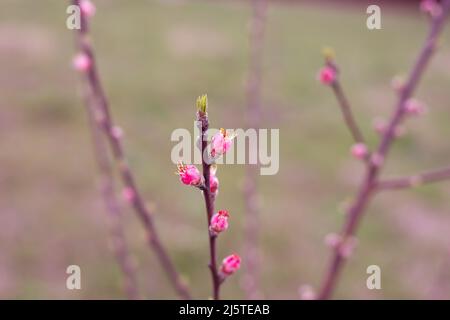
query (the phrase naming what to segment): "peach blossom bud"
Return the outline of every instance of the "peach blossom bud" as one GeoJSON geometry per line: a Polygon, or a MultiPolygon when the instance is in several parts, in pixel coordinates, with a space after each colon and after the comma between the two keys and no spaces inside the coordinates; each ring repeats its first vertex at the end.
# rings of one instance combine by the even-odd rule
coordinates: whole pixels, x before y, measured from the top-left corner
{"type": "Polygon", "coordinates": [[[212,194],[216,196],[218,193],[219,181],[217,177],[215,175],[211,174],[210,177],[210,190],[212,194]]]}
{"type": "Polygon", "coordinates": [[[96,9],[95,5],[89,0],[81,0],[80,3],[80,9],[82,13],[83,14],[88,17],[91,17],[95,15],[96,9]]]}
{"type": "Polygon", "coordinates": [[[129,202],[133,202],[135,198],[135,193],[133,189],[129,187],[125,187],[122,192],[122,196],[125,201],[129,202]]]}
{"type": "Polygon", "coordinates": [[[123,136],[123,132],[122,128],[118,126],[115,126],[111,128],[111,135],[116,139],[121,139],[123,136]]]}
{"type": "Polygon", "coordinates": [[[401,76],[397,75],[393,77],[391,81],[391,86],[395,91],[399,92],[403,89],[405,85],[405,81],[403,76],[401,76]]]}
{"type": "Polygon", "coordinates": [[[227,256],[222,262],[221,269],[220,269],[223,276],[228,276],[232,274],[237,271],[240,267],[241,262],[241,258],[236,254],[234,254],[227,256]]]}
{"type": "Polygon", "coordinates": [[[339,252],[342,257],[347,258],[351,256],[357,244],[357,239],[354,237],[348,237],[340,244],[339,248],[339,252]]]}
{"type": "Polygon", "coordinates": [[[420,10],[425,13],[429,14],[433,17],[435,17],[441,14],[442,12],[442,8],[440,4],[435,0],[422,0],[422,2],[420,4],[420,10]]]}
{"type": "Polygon", "coordinates": [[[220,156],[224,154],[231,148],[232,142],[235,136],[234,134],[229,134],[225,129],[221,128],[219,132],[215,134],[212,138],[211,145],[211,156],[214,158],[218,156],[220,156]]]}
{"type": "Polygon", "coordinates": [[[368,150],[367,146],[363,143],[357,143],[352,146],[351,151],[352,156],[357,159],[365,159],[368,154],[368,150]]]}
{"type": "Polygon", "coordinates": [[[228,211],[224,210],[219,210],[216,214],[215,213],[211,219],[210,226],[210,230],[213,235],[217,235],[221,232],[225,231],[228,227],[228,220],[229,216],[228,211]]]}
{"type": "Polygon", "coordinates": [[[177,165],[177,171],[176,173],[180,176],[180,180],[184,185],[198,186],[202,184],[202,178],[201,174],[197,168],[193,165],[186,165],[181,162],[177,165]]]}
{"type": "Polygon", "coordinates": [[[409,115],[419,116],[424,114],[427,110],[426,106],[421,102],[413,98],[411,98],[406,101],[404,106],[406,113],[411,114],[409,115]]]}
{"type": "Polygon", "coordinates": [[[373,127],[376,132],[381,135],[385,133],[387,129],[387,124],[385,120],[381,118],[375,118],[373,121],[373,127]]]}
{"type": "Polygon", "coordinates": [[[89,70],[92,64],[90,57],[86,54],[84,53],[80,53],[76,55],[73,60],[73,65],[74,69],[81,72],[85,72],[89,70]]]}
{"type": "Polygon", "coordinates": [[[332,67],[327,65],[320,69],[318,76],[318,80],[323,84],[326,85],[330,85],[336,81],[336,70],[332,67]]]}
{"type": "Polygon", "coordinates": [[[312,286],[308,285],[302,285],[298,290],[299,295],[301,300],[312,300],[316,299],[316,294],[312,286]]]}
{"type": "Polygon", "coordinates": [[[371,158],[371,162],[374,166],[379,167],[384,163],[384,159],[382,155],[378,153],[374,153],[371,158]]]}
{"type": "Polygon", "coordinates": [[[328,247],[333,248],[337,248],[341,242],[341,237],[339,234],[333,233],[329,233],[331,234],[326,235],[325,239],[325,243],[328,247]]]}

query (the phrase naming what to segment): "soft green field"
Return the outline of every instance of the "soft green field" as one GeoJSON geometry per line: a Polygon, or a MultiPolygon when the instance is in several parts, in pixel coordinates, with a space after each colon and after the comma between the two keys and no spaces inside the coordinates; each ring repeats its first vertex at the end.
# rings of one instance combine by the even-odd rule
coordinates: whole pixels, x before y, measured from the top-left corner
{"type": "MultiPolygon", "coordinates": [[[[106,216],[96,188],[96,171],[78,77],[70,68],[73,51],[73,32],[65,29],[66,1],[48,0],[0,0],[0,298],[123,298],[120,273],[109,249],[106,216]],[[65,269],[72,263],[82,267],[82,291],[70,291],[65,288],[65,269]]],[[[327,233],[339,230],[343,218],[341,207],[353,196],[363,166],[349,157],[350,136],[343,125],[333,94],[316,82],[316,73],[322,63],[321,48],[327,44],[335,48],[344,86],[354,106],[356,115],[374,147],[378,138],[370,129],[374,116],[389,116],[396,98],[389,86],[392,75],[406,72],[413,62],[427,30],[427,20],[413,10],[382,8],[382,31],[369,31],[365,25],[365,6],[341,9],[301,5],[270,7],[264,56],[264,114],[262,128],[280,128],[280,172],[274,176],[264,176],[259,179],[262,202],[262,287],[267,298],[298,298],[298,288],[303,284],[319,285],[329,254],[322,240],[327,233]]],[[[195,98],[202,93],[208,92],[212,127],[239,128],[244,126],[245,84],[248,61],[247,25],[251,10],[241,2],[191,1],[179,2],[99,0],[92,30],[100,68],[115,118],[125,130],[125,148],[145,197],[157,212],[155,218],[166,246],[198,298],[209,298],[210,282],[207,266],[208,253],[204,206],[199,192],[181,185],[173,173],[170,134],[175,128],[193,128],[195,98]]],[[[339,298],[450,298],[449,263],[450,237],[450,182],[414,190],[379,195],[370,206],[359,233],[359,245],[355,255],[346,266],[335,296],[339,298]],[[382,290],[372,292],[366,288],[366,267],[373,263],[382,268],[382,290]]],[[[431,107],[427,117],[407,122],[408,134],[397,143],[387,164],[385,175],[402,175],[449,163],[450,108],[450,46],[448,29],[442,40],[442,48],[433,62],[417,95],[431,107]]],[[[128,239],[139,267],[140,289],[145,298],[176,298],[159,265],[144,243],[144,233],[133,212],[127,209],[125,219],[128,239]]],[[[219,240],[220,257],[242,249],[243,200],[241,191],[244,166],[220,167],[221,189],[217,207],[229,209],[232,217],[230,230],[219,240]]],[[[239,273],[223,286],[223,298],[243,298],[239,273]]]]}

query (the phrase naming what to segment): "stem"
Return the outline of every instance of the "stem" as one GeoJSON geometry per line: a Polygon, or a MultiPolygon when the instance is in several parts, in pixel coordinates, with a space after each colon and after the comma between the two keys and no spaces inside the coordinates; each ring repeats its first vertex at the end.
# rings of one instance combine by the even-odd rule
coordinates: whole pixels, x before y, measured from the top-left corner
{"type": "Polygon", "coordinates": [[[378,181],[377,186],[377,190],[390,190],[411,188],[423,185],[424,184],[438,182],[450,179],[450,167],[444,167],[446,168],[437,169],[429,171],[406,177],[395,178],[378,181]]]}
{"type": "MultiPolygon", "coordinates": [[[[91,60],[91,65],[85,79],[95,102],[96,108],[95,120],[98,127],[104,134],[109,143],[114,159],[117,164],[120,176],[124,187],[132,191],[133,197],[131,204],[143,225],[147,234],[147,239],[149,244],[155,253],[162,267],[166,272],[169,279],[179,296],[184,299],[192,299],[187,288],[183,282],[166,250],[163,246],[161,242],[154,223],[152,213],[145,205],[140,193],[136,185],[134,177],[125,160],[124,152],[119,138],[113,134],[113,120],[110,111],[109,103],[104,92],[98,73],[96,66],[94,53],[88,38],[88,22],[85,16],[81,13],[81,27],[77,34],[77,43],[79,50],[88,56],[91,60]]],[[[80,0],[72,0],[74,5],[79,5],[80,0]]]]}
{"type": "MultiPolygon", "coordinates": [[[[405,86],[401,93],[396,109],[390,120],[387,131],[385,132],[374,156],[383,161],[386,157],[393,141],[395,137],[395,129],[403,119],[405,114],[404,106],[407,100],[411,97],[421,78],[435,49],[437,39],[443,28],[447,16],[450,10],[450,0],[444,0],[442,3],[442,14],[433,18],[431,28],[424,45],[412,70],[405,86]]],[[[366,173],[356,198],[350,208],[341,235],[342,239],[346,239],[354,235],[359,221],[362,216],[376,186],[381,164],[377,161],[369,161],[367,165],[366,173]]],[[[318,296],[319,299],[328,299],[331,295],[335,287],[341,269],[345,260],[341,252],[341,245],[337,245],[334,249],[330,263],[326,272],[325,278],[318,296]]]]}
{"type": "Polygon", "coordinates": [[[211,165],[208,161],[207,148],[208,141],[207,136],[207,131],[209,127],[209,121],[206,113],[202,113],[198,112],[198,119],[201,123],[202,168],[204,181],[204,185],[202,189],[204,198],[207,216],[207,221],[209,241],[210,257],[209,267],[211,272],[213,300],[220,300],[220,287],[221,283],[217,267],[216,240],[217,236],[211,233],[210,230],[211,219],[214,213],[214,201],[210,189],[210,169],[211,165]]]}
{"type": "Polygon", "coordinates": [[[107,213],[110,219],[110,232],[113,250],[115,257],[125,280],[125,291],[129,299],[139,299],[139,295],[135,267],[130,254],[126,241],[121,219],[122,215],[122,211],[114,189],[113,175],[110,161],[104,140],[100,132],[95,123],[94,115],[95,108],[91,97],[88,93],[88,88],[85,88],[86,101],[85,105],[89,120],[95,158],[100,174],[100,189],[107,213]]]}
{"type": "Polygon", "coordinates": [[[332,88],[337,100],[338,100],[340,108],[344,118],[344,120],[355,142],[360,143],[364,143],[364,138],[355,120],[351,110],[350,104],[346,96],[343,91],[342,86],[337,78],[336,81],[332,84],[332,88]]]}
{"type": "MultiPolygon", "coordinates": [[[[258,281],[259,275],[259,258],[258,243],[260,223],[259,222],[259,207],[257,197],[257,185],[258,165],[250,165],[246,167],[246,173],[244,185],[244,197],[246,213],[245,217],[244,234],[244,248],[247,261],[245,271],[245,280],[243,286],[247,299],[256,299],[260,298],[258,281]]],[[[250,44],[249,71],[247,87],[247,123],[250,128],[257,128],[260,126],[261,108],[262,57],[268,4],[267,0],[252,0],[252,15],[249,38],[250,44]]]]}

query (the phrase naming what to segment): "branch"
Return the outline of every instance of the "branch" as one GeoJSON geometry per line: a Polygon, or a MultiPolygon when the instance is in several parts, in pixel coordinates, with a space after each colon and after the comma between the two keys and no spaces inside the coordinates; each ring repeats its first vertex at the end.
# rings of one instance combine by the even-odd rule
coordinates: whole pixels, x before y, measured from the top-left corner
{"type": "Polygon", "coordinates": [[[353,114],[351,110],[350,104],[345,94],[344,93],[342,88],[338,79],[331,85],[331,86],[338,102],[345,122],[353,138],[356,143],[364,143],[365,140],[354,118],[353,114]]]}
{"type": "Polygon", "coordinates": [[[388,179],[382,180],[377,182],[376,188],[379,190],[391,190],[411,188],[417,187],[426,184],[438,182],[450,179],[450,167],[443,168],[432,170],[414,175],[408,177],[404,177],[388,179]]]}
{"type": "Polygon", "coordinates": [[[214,213],[214,198],[212,195],[210,188],[210,174],[211,164],[207,162],[208,158],[207,151],[208,140],[207,137],[207,133],[209,126],[209,122],[205,107],[205,112],[198,111],[198,118],[197,120],[201,122],[201,135],[202,167],[204,182],[204,186],[202,187],[202,191],[204,198],[207,216],[208,234],[209,238],[210,256],[209,268],[211,272],[213,299],[218,301],[220,298],[220,288],[221,282],[217,267],[216,241],[217,235],[213,234],[210,230],[211,219],[214,213]]]}
{"type": "MultiPolygon", "coordinates": [[[[258,248],[259,224],[259,207],[257,197],[257,183],[258,165],[250,166],[246,166],[246,175],[244,185],[244,199],[246,211],[244,229],[244,247],[245,251],[244,255],[247,260],[243,284],[243,288],[248,299],[260,299],[258,280],[259,274],[259,252],[258,248]]],[[[256,128],[260,127],[261,107],[262,56],[268,3],[267,0],[252,0],[252,5],[253,13],[251,21],[249,40],[250,44],[249,71],[247,87],[247,122],[250,128],[256,128]]]]}
{"type": "Polygon", "coordinates": [[[395,137],[395,130],[403,119],[405,114],[405,104],[412,95],[420,80],[436,47],[437,39],[442,30],[450,10],[450,0],[445,0],[441,2],[442,6],[442,10],[441,14],[434,16],[432,21],[431,28],[417,60],[413,67],[406,84],[400,95],[396,109],[390,120],[387,131],[384,134],[376,152],[372,156],[370,161],[367,166],[365,176],[354,201],[350,207],[347,216],[346,221],[339,237],[339,241],[333,246],[333,252],[331,260],[327,269],[321,289],[318,296],[319,299],[328,299],[331,295],[336,285],[337,279],[344,263],[349,254],[349,244],[354,243],[353,238],[360,219],[363,214],[376,187],[379,172],[395,137]]]}
{"type": "MultiPolygon", "coordinates": [[[[86,72],[85,80],[96,103],[95,118],[97,126],[104,134],[109,143],[110,148],[117,165],[124,188],[128,193],[131,204],[143,225],[147,233],[148,242],[155,253],[162,267],[166,272],[170,281],[181,298],[190,299],[191,297],[166,250],[162,244],[154,224],[152,213],[145,205],[140,193],[136,185],[134,177],[125,160],[125,157],[120,138],[115,132],[116,128],[110,113],[109,103],[104,92],[98,73],[93,50],[88,38],[88,21],[86,16],[82,12],[81,17],[81,27],[77,34],[77,44],[80,52],[88,57],[90,62],[90,66],[86,72]]],[[[81,0],[72,0],[73,4],[79,6],[81,0]]]]}
{"type": "Polygon", "coordinates": [[[96,161],[100,174],[100,188],[106,210],[110,219],[110,230],[113,252],[125,279],[125,290],[129,299],[138,299],[139,297],[135,266],[130,255],[121,221],[122,211],[114,189],[113,175],[110,160],[108,156],[108,151],[100,132],[95,123],[94,115],[95,107],[92,99],[88,92],[88,88],[85,88],[86,111],[88,116],[93,144],[94,153],[96,161]]]}

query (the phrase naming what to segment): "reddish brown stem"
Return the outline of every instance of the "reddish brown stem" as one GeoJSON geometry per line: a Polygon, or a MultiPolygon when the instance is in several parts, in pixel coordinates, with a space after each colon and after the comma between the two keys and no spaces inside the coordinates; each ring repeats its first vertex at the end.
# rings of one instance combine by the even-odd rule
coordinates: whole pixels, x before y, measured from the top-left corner
{"type": "MultiPolygon", "coordinates": [[[[152,212],[146,207],[139,191],[136,185],[134,177],[125,160],[125,157],[120,138],[113,134],[114,124],[110,111],[109,103],[104,92],[98,73],[94,53],[88,38],[88,19],[81,13],[81,27],[77,33],[77,43],[79,50],[90,58],[91,62],[91,66],[87,72],[85,79],[95,102],[95,120],[100,130],[104,133],[118,167],[119,173],[124,187],[131,191],[132,195],[131,204],[143,225],[147,233],[148,242],[155,253],[160,263],[167,274],[170,281],[181,298],[187,299],[191,298],[187,288],[183,282],[166,250],[162,244],[153,221],[152,212]]],[[[72,0],[73,4],[79,6],[80,0],[72,0]]]]}
{"type": "Polygon", "coordinates": [[[204,181],[204,185],[202,188],[206,209],[210,254],[210,259],[209,266],[211,274],[213,300],[220,300],[220,288],[221,282],[217,267],[217,263],[216,242],[217,236],[211,233],[210,230],[211,219],[214,213],[214,199],[210,190],[210,171],[211,165],[208,160],[207,149],[208,142],[207,133],[209,126],[208,114],[199,112],[198,113],[198,120],[201,124],[201,136],[202,162],[202,168],[204,181]]]}
{"type": "MultiPolygon", "coordinates": [[[[259,275],[259,252],[258,248],[259,232],[260,225],[259,220],[259,209],[257,191],[257,185],[258,165],[248,165],[246,168],[246,174],[244,184],[245,219],[244,230],[244,247],[246,260],[243,286],[247,299],[257,299],[261,298],[258,281],[259,275]]],[[[248,80],[247,85],[247,121],[248,127],[256,129],[260,127],[261,110],[262,64],[265,29],[267,14],[268,0],[252,0],[252,16],[250,26],[249,43],[250,47],[248,80]]]]}
{"type": "Polygon", "coordinates": [[[124,276],[125,289],[128,299],[139,299],[139,295],[135,267],[130,254],[126,241],[121,219],[122,219],[122,211],[114,187],[114,182],[110,159],[109,158],[104,139],[95,122],[94,113],[96,109],[86,87],[85,93],[86,97],[86,113],[87,111],[92,136],[94,153],[100,174],[100,189],[105,205],[106,210],[110,219],[110,231],[113,251],[121,271],[124,276]]]}
{"type": "Polygon", "coordinates": [[[338,79],[331,85],[334,93],[339,103],[340,108],[346,124],[355,142],[360,143],[364,143],[365,140],[354,118],[353,114],[351,110],[350,104],[346,96],[338,79]]]}
{"type": "Polygon", "coordinates": [[[378,190],[390,190],[411,188],[420,186],[424,184],[438,182],[450,179],[450,167],[444,167],[446,168],[437,169],[429,171],[406,177],[394,178],[390,179],[386,179],[379,181],[376,186],[378,190]]]}
{"type": "Polygon", "coordinates": [[[389,123],[388,128],[384,134],[375,154],[372,157],[372,161],[367,162],[366,174],[361,184],[357,195],[348,212],[345,224],[341,232],[341,239],[344,239],[340,245],[335,246],[321,289],[318,295],[318,299],[328,299],[331,295],[335,288],[337,279],[343,266],[344,258],[341,245],[348,238],[354,235],[359,222],[370,200],[377,183],[377,179],[381,168],[382,162],[385,160],[391,145],[395,137],[395,130],[404,118],[405,112],[405,103],[412,95],[420,80],[433,53],[436,46],[437,39],[441,32],[445,23],[445,20],[450,10],[450,0],[444,0],[442,3],[442,13],[432,19],[431,28],[417,60],[413,67],[406,84],[401,93],[394,113],[389,123]]]}

